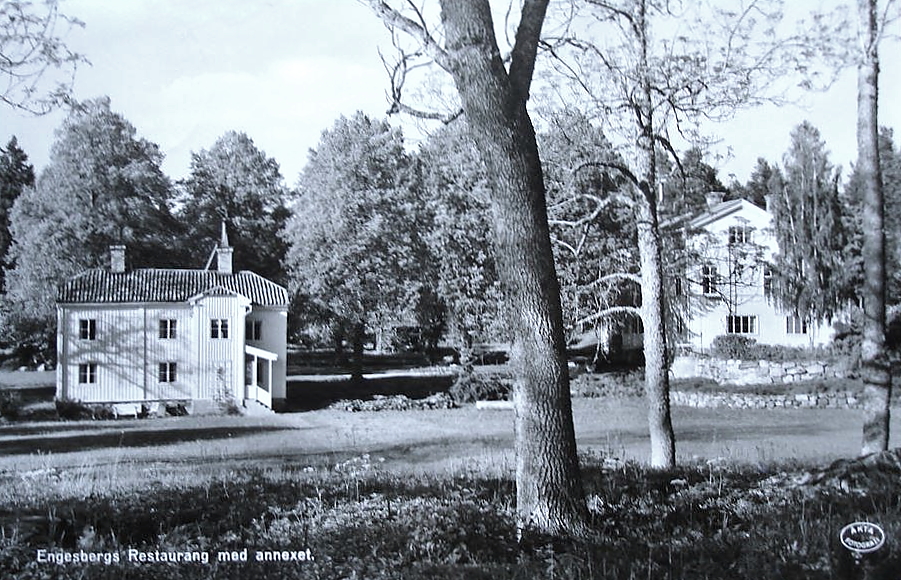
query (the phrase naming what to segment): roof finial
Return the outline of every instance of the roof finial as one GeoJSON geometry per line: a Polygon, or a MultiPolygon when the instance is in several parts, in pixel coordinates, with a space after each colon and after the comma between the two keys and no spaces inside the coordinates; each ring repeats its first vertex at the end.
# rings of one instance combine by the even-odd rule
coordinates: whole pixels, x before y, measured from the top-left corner
{"type": "Polygon", "coordinates": [[[224,219],[221,223],[221,231],[220,248],[226,248],[230,247],[226,229],[226,224],[224,219]]]}

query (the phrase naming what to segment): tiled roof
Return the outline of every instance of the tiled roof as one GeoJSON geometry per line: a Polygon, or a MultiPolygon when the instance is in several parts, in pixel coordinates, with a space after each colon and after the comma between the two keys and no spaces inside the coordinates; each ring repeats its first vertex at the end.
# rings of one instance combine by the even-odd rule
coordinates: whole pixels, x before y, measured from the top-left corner
{"type": "Polygon", "coordinates": [[[116,273],[101,269],[93,269],[72,278],[59,289],[57,300],[61,303],[143,303],[185,302],[190,298],[214,289],[223,289],[247,297],[253,304],[265,306],[288,305],[288,294],[286,289],[252,272],[244,271],[233,274],[221,274],[216,271],[183,269],[139,269],[116,273]]]}

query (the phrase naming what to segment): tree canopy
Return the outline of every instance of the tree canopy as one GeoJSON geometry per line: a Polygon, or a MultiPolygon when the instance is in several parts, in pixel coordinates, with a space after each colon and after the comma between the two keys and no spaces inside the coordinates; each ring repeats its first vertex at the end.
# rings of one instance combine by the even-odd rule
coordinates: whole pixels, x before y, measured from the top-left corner
{"type": "Polygon", "coordinates": [[[109,245],[127,244],[129,260],[133,266],[175,266],[179,262],[170,249],[177,247],[170,207],[172,196],[171,184],[161,169],[162,155],[156,145],[138,136],[135,128],[125,118],[111,110],[108,97],[85,101],[72,110],[57,133],[48,164],[40,174],[33,188],[27,188],[15,201],[9,220],[13,241],[9,255],[10,266],[7,270],[7,292],[4,308],[4,323],[14,336],[47,332],[55,322],[55,293],[58,284],[85,269],[107,265],[109,245]]]}
{"type": "MultiPolygon", "coordinates": [[[[9,228],[10,214],[13,205],[25,188],[33,186],[35,181],[35,174],[33,166],[28,163],[28,157],[19,146],[16,138],[12,137],[5,148],[0,148],[0,268],[5,268],[10,265],[7,261],[7,255],[12,242],[12,235],[9,228]]],[[[3,274],[0,270],[0,290],[5,287],[3,274]]]]}
{"type": "Polygon", "coordinates": [[[818,130],[806,120],[791,132],[791,144],[783,159],[782,180],[772,180],[773,189],[772,207],[776,240],[780,249],[774,257],[774,285],[777,300],[783,307],[805,320],[820,321],[831,319],[846,303],[848,296],[848,271],[844,267],[843,258],[847,237],[842,226],[841,211],[838,195],[839,172],[830,162],[827,150],[818,130]]]}
{"type": "Polygon", "coordinates": [[[492,237],[487,171],[469,135],[463,118],[431,135],[420,149],[418,157],[421,165],[423,199],[428,209],[424,240],[430,252],[430,262],[433,266],[437,292],[447,308],[449,329],[459,348],[468,350],[474,342],[483,342],[504,337],[502,294],[497,275],[492,237]]]}
{"type": "Polygon", "coordinates": [[[187,247],[190,251],[189,260],[197,267],[203,267],[220,238],[221,224],[227,223],[229,240],[234,250],[234,262],[237,269],[248,269],[275,281],[283,282],[285,278],[282,266],[286,247],[279,234],[289,215],[285,205],[287,194],[278,163],[256,147],[252,139],[243,132],[229,131],[217,140],[212,147],[192,154],[190,175],[182,184],[180,219],[186,228],[187,247]]]}
{"type": "Polygon", "coordinates": [[[360,351],[365,329],[378,330],[389,327],[410,314],[417,294],[422,244],[418,241],[417,208],[415,190],[418,180],[416,165],[404,149],[402,133],[384,121],[372,119],[359,112],[349,118],[341,116],[330,129],[323,131],[318,146],[309,152],[309,158],[300,178],[290,217],[283,232],[288,246],[286,260],[290,289],[306,296],[328,316],[331,324],[343,326],[360,351]]]}

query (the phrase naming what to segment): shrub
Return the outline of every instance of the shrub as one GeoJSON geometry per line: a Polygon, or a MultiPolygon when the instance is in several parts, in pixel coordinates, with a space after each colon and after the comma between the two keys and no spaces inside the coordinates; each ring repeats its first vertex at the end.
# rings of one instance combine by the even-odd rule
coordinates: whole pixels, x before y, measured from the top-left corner
{"type": "Polygon", "coordinates": [[[574,394],[589,398],[608,397],[612,398],[635,397],[640,397],[644,395],[644,375],[642,371],[632,371],[628,372],[594,373],[583,373],[571,380],[571,389],[574,394]]]}
{"type": "Polygon", "coordinates": [[[773,362],[777,362],[847,358],[847,353],[843,351],[837,351],[833,346],[828,349],[798,347],[782,345],[757,344],[755,339],[741,335],[728,334],[717,336],[713,341],[711,347],[711,353],[714,357],[724,359],[755,360],[765,360],[773,362]]]}
{"type": "Polygon", "coordinates": [[[2,390],[0,393],[0,417],[12,420],[17,419],[21,414],[23,403],[20,395],[18,392],[10,390],[2,390]]]}
{"type": "Polygon", "coordinates": [[[469,373],[460,373],[448,392],[455,402],[461,404],[487,400],[506,400],[512,388],[512,384],[509,379],[495,374],[469,373]]]}
{"type": "Polygon", "coordinates": [[[747,359],[751,358],[752,347],[756,344],[756,340],[742,335],[732,334],[716,336],[711,345],[713,355],[719,358],[732,359],[747,359]]]}
{"type": "Polygon", "coordinates": [[[65,399],[56,399],[55,402],[57,414],[60,419],[69,420],[74,420],[91,419],[94,415],[92,411],[88,406],[77,400],[65,399]]]}

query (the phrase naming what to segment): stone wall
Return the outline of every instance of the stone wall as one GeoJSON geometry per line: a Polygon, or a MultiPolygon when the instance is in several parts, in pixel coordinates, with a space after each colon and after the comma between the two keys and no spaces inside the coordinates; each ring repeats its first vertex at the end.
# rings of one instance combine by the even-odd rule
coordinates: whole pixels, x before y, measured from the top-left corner
{"type": "Polygon", "coordinates": [[[711,379],[723,385],[776,384],[784,384],[805,381],[848,377],[849,370],[842,366],[822,361],[785,361],[779,362],[762,360],[752,361],[691,356],[677,356],[671,367],[672,377],[677,379],[698,377],[711,379]]]}
{"type": "MultiPolygon", "coordinates": [[[[671,404],[680,406],[699,407],[762,408],[846,408],[857,409],[862,407],[857,394],[850,392],[789,394],[777,394],[767,395],[736,393],[712,393],[672,391],[670,395],[671,404]]],[[[898,404],[897,399],[893,399],[893,404],[898,404]]]]}

